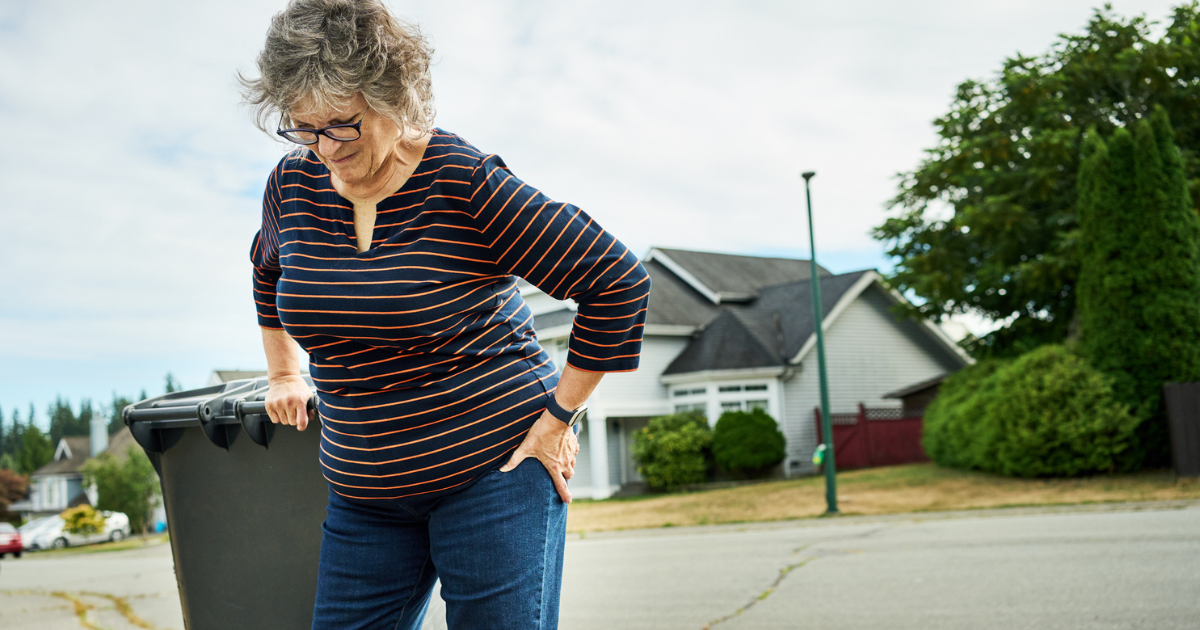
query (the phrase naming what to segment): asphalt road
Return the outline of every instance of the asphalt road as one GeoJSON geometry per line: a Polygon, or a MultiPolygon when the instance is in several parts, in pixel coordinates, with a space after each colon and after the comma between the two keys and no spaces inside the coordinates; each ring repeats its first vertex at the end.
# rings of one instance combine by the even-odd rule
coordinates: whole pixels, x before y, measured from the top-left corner
{"type": "MultiPolygon", "coordinates": [[[[649,530],[590,535],[568,541],[561,623],[563,629],[774,629],[778,628],[865,629],[1158,629],[1200,629],[1200,504],[1134,510],[1108,507],[1063,511],[1004,511],[867,519],[821,519],[780,524],[649,530]]],[[[134,628],[117,610],[112,596],[125,597],[135,613],[157,629],[183,629],[168,546],[133,551],[5,560],[0,568],[0,628],[7,630],[81,629],[73,599],[88,607],[89,622],[110,630],[134,628]]],[[[425,627],[444,627],[440,602],[434,601],[425,627]]]]}

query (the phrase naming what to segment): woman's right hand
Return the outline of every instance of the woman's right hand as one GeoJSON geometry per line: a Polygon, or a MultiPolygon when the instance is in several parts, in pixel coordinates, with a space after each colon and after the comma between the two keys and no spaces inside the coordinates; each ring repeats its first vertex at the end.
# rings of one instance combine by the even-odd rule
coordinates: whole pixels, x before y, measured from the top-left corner
{"type": "Polygon", "coordinates": [[[312,390],[302,376],[292,375],[272,378],[269,381],[269,388],[265,401],[265,406],[272,423],[293,425],[299,430],[304,432],[310,419],[307,407],[308,401],[312,395],[312,390]]]}

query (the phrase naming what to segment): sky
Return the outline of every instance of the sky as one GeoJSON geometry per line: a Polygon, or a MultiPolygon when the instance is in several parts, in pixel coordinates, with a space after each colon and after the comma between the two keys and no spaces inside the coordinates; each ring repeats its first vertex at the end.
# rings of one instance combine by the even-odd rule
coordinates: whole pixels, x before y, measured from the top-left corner
{"type": "MultiPolygon", "coordinates": [[[[1006,56],[1044,52],[1060,33],[1081,31],[1098,2],[1078,0],[785,1],[392,1],[387,4],[398,16],[418,24],[435,47],[433,74],[438,125],[505,159],[515,173],[553,198],[578,204],[640,255],[657,246],[757,255],[809,257],[801,171],[811,170],[818,261],[836,273],[892,265],[869,231],[887,217],[897,173],[913,169],[936,139],[932,121],[947,110],[959,82],[993,77],[1006,56]]],[[[251,74],[271,16],[284,7],[283,1],[238,0],[201,2],[0,0],[0,121],[4,121],[0,168],[0,410],[6,419],[33,403],[42,422],[55,396],[108,403],[113,395],[160,394],[168,371],[188,389],[205,385],[213,369],[266,369],[250,294],[249,246],[261,219],[261,196],[268,172],[288,148],[254,129],[237,91],[236,72],[251,74]]],[[[1175,1],[1116,0],[1117,13],[1166,19],[1175,1]]]]}

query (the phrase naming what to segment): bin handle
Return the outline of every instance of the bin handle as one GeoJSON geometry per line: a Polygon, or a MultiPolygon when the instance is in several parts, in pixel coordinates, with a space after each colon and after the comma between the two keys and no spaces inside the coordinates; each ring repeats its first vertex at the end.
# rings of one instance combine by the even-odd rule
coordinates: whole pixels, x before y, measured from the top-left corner
{"type": "MultiPolygon", "coordinates": [[[[271,422],[265,408],[265,401],[248,401],[243,398],[234,401],[234,415],[241,423],[250,439],[266,449],[274,434],[275,424],[271,422]]],[[[315,413],[317,405],[317,398],[314,393],[307,401],[307,412],[311,416],[315,413]]]]}

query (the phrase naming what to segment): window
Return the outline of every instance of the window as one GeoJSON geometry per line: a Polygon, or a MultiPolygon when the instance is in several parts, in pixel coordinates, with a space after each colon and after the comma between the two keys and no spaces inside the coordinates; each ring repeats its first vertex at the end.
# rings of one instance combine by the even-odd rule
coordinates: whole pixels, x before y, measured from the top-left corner
{"type": "Polygon", "coordinates": [[[748,410],[761,409],[764,411],[768,411],[768,400],[746,400],[746,406],[748,410]]]}
{"type": "Polygon", "coordinates": [[[682,413],[692,411],[697,411],[705,415],[707,411],[705,403],[693,403],[689,404],[679,404],[675,405],[675,413],[682,413]]]}
{"type": "Polygon", "coordinates": [[[738,410],[742,410],[742,405],[741,401],[725,401],[721,403],[721,407],[722,411],[738,410]]]}
{"type": "Polygon", "coordinates": [[[673,395],[677,397],[692,395],[702,395],[706,393],[706,388],[694,388],[692,389],[680,389],[674,390],[673,395]]]}
{"type": "Polygon", "coordinates": [[[744,388],[745,391],[767,391],[768,388],[766,384],[753,384],[751,385],[746,385],[744,388]]]}
{"type": "Polygon", "coordinates": [[[718,390],[720,393],[737,392],[742,391],[742,385],[726,385],[724,386],[719,386],[718,390]]]}

